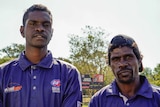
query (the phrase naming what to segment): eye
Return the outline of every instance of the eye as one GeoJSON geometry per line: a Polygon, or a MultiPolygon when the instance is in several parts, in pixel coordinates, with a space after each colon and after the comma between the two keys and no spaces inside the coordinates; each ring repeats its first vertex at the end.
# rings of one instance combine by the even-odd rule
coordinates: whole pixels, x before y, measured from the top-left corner
{"type": "Polygon", "coordinates": [[[35,26],[37,24],[33,21],[30,21],[28,24],[31,26],[35,26]]]}
{"type": "Polygon", "coordinates": [[[126,55],[125,58],[125,60],[131,60],[133,56],[131,55],[126,55]]]}
{"type": "Polygon", "coordinates": [[[46,28],[51,26],[51,23],[47,22],[43,23],[43,26],[46,27],[46,28]]]}
{"type": "Polygon", "coordinates": [[[114,57],[110,59],[112,60],[111,61],[113,62],[117,62],[121,59],[118,57],[114,57]]]}

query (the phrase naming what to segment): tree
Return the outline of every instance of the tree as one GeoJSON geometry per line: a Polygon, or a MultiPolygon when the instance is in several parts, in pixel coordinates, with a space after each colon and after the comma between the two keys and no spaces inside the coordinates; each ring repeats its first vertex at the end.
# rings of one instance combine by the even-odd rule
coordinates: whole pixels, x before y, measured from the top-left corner
{"type": "Polygon", "coordinates": [[[0,50],[0,52],[4,53],[5,55],[5,57],[13,58],[17,58],[19,56],[20,52],[22,52],[24,49],[24,45],[20,44],[13,43],[11,46],[7,46],[7,47],[0,50]]]}
{"type": "MultiPolygon", "coordinates": [[[[104,78],[104,82],[103,85],[109,84],[113,79],[114,77],[112,72],[108,65],[106,63],[106,59],[108,59],[106,56],[108,44],[107,37],[109,34],[105,32],[105,30],[99,27],[94,27],[96,28],[89,26],[85,26],[84,30],[82,27],[82,34],[84,34],[80,36],[78,35],[72,34],[69,36],[70,52],[71,52],[70,56],[70,60],[72,63],[72,64],[76,66],[81,73],[82,74],[89,74],[91,78],[93,75],[94,74],[103,74],[104,78]]],[[[94,93],[100,89],[83,89],[84,92],[91,96],[94,93]]]]}
{"type": "Polygon", "coordinates": [[[152,69],[148,67],[144,68],[144,70],[139,74],[146,76],[151,83],[154,81],[154,75],[152,69]]]}
{"type": "Polygon", "coordinates": [[[69,36],[70,40],[69,41],[70,47],[70,51],[71,53],[70,58],[72,62],[75,66],[77,66],[81,73],[85,74],[86,73],[94,74],[97,73],[102,74],[104,71],[106,67],[106,55],[108,43],[107,38],[106,38],[108,34],[105,33],[105,30],[99,27],[94,28],[90,26],[86,26],[84,30],[82,27],[83,34],[85,35],[81,36],[80,36],[73,34],[69,36]]]}
{"type": "Polygon", "coordinates": [[[107,64],[106,63],[107,55],[106,57],[107,52],[108,42],[107,37],[109,34],[110,33],[106,33],[106,31],[100,27],[94,27],[96,28],[89,26],[85,26],[84,30],[82,27],[82,34],[81,36],[73,34],[69,35],[70,53],[71,51],[70,58],[71,62],[76,66],[81,73],[82,74],[88,74],[91,76],[94,74],[103,74],[104,76],[104,78],[105,84],[109,84],[113,79],[114,77],[111,70],[107,64]]]}
{"type": "Polygon", "coordinates": [[[0,64],[4,63],[10,60],[12,60],[12,58],[6,57],[2,57],[4,58],[0,58],[0,64]]]}
{"type": "Polygon", "coordinates": [[[154,68],[154,70],[156,74],[160,74],[160,63],[159,65],[158,63],[156,68],[154,68]]]}
{"type": "Polygon", "coordinates": [[[155,85],[160,86],[160,64],[158,64],[157,67],[154,68],[154,71],[150,70],[152,69],[147,67],[145,69],[144,67],[144,71],[140,74],[142,75],[145,75],[148,79],[150,83],[155,85]]]}
{"type": "Polygon", "coordinates": [[[147,67],[145,68],[144,69],[142,73],[141,71],[141,75],[150,76],[153,74],[152,69],[148,67],[147,67]]]}
{"type": "Polygon", "coordinates": [[[8,46],[0,50],[1,53],[0,54],[4,56],[1,58],[0,59],[0,64],[1,64],[8,61],[18,57],[21,51],[22,52],[24,49],[24,45],[20,44],[16,44],[14,43],[10,46],[8,46]]]}
{"type": "Polygon", "coordinates": [[[160,86],[160,64],[158,64],[154,69],[154,81],[152,83],[156,85],[160,86]]]}

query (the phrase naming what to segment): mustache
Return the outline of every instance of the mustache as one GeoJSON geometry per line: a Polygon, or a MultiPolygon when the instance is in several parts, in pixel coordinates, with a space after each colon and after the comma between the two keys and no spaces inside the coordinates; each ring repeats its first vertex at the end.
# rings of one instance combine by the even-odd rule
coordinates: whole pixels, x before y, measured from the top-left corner
{"type": "Polygon", "coordinates": [[[118,74],[120,74],[127,71],[130,72],[132,72],[132,69],[129,68],[125,68],[120,70],[119,69],[118,74]]]}
{"type": "Polygon", "coordinates": [[[43,33],[36,33],[32,35],[34,36],[32,37],[36,37],[41,36],[43,38],[47,39],[47,36],[43,33]]]}

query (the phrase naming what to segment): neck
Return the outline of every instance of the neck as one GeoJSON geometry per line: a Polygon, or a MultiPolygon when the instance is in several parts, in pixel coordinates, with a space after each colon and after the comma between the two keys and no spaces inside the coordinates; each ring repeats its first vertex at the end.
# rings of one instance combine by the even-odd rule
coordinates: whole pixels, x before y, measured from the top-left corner
{"type": "Polygon", "coordinates": [[[140,83],[139,78],[138,80],[134,82],[129,84],[117,83],[120,90],[121,94],[127,97],[128,98],[130,98],[134,96],[138,89],[140,85],[140,83]]]}
{"type": "Polygon", "coordinates": [[[33,64],[37,64],[38,63],[44,58],[48,51],[46,50],[48,49],[26,49],[25,52],[25,54],[29,61],[33,63],[33,64]]]}

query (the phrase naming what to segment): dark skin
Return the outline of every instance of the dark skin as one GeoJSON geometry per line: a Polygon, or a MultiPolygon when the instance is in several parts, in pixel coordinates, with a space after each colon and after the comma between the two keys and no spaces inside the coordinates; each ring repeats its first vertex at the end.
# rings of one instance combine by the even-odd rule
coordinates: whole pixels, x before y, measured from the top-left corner
{"type": "Polygon", "coordinates": [[[115,76],[117,84],[122,94],[128,98],[130,98],[134,96],[137,91],[137,89],[138,89],[140,85],[139,68],[141,65],[141,60],[138,60],[133,51],[134,50],[128,47],[124,46],[124,47],[115,48],[111,53],[110,62],[111,60],[110,66],[115,76]]]}
{"type": "Polygon", "coordinates": [[[32,11],[34,12],[30,12],[24,26],[21,26],[20,29],[21,35],[25,38],[26,42],[25,54],[29,61],[30,61],[34,64],[36,64],[40,62],[45,56],[47,53],[48,52],[47,47],[52,37],[53,30],[52,27],[52,23],[50,15],[47,12],[43,11],[32,11]]]}

